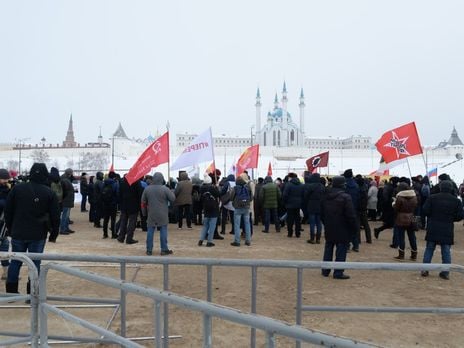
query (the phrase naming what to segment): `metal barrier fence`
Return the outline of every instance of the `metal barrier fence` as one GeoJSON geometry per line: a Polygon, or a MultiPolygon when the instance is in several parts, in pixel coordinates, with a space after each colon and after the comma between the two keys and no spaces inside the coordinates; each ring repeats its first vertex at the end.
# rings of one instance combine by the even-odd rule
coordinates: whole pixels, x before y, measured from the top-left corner
{"type": "MultiPolygon", "coordinates": [[[[300,347],[302,342],[310,342],[314,344],[347,347],[372,346],[358,341],[316,332],[301,327],[303,311],[369,312],[412,313],[464,313],[464,308],[418,307],[396,307],[304,306],[302,302],[303,284],[303,270],[324,268],[339,269],[405,271],[452,271],[464,274],[464,266],[449,264],[377,263],[301,261],[269,260],[259,260],[172,258],[136,256],[97,256],[46,254],[24,254],[35,260],[110,263],[120,264],[120,280],[93,274],[66,266],[55,264],[42,265],[40,279],[40,292],[31,291],[32,307],[40,305],[41,329],[41,342],[46,342],[50,338],[88,342],[98,342],[103,343],[116,342],[125,346],[139,346],[126,338],[126,323],[127,319],[126,296],[131,293],[152,298],[154,303],[155,342],[157,346],[169,347],[169,316],[168,305],[172,304],[203,313],[203,347],[212,347],[212,317],[217,317],[245,325],[250,327],[250,347],[256,347],[256,328],[266,332],[266,347],[274,347],[276,334],[295,339],[296,347],[300,347]],[[257,290],[258,268],[296,269],[297,280],[295,326],[268,318],[256,315],[257,303],[257,290]],[[213,267],[242,267],[251,268],[251,314],[241,312],[211,303],[213,298],[212,282],[213,267]],[[120,299],[99,299],[64,296],[46,296],[46,278],[49,268],[101,284],[120,289],[120,299]],[[120,305],[120,336],[85,321],[46,303],[47,300],[116,304],[120,305]],[[206,266],[206,302],[174,294],[167,291],[169,287],[169,265],[206,266]],[[130,264],[163,264],[163,291],[126,282],[126,268],[130,264]],[[46,316],[47,312],[52,312],[102,335],[101,340],[84,337],[47,336],[46,316]],[[161,316],[161,304],[163,304],[163,316],[161,316]]],[[[25,257],[20,254],[0,253],[0,257],[25,257]]],[[[33,347],[38,334],[31,333],[31,340],[33,347]]],[[[37,326],[32,321],[38,319],[32,314],[31,322],[31,329],[37,326]]],[[[19,333],[17,340],[26,338],[19,333]]],[[[0,335],[6,334],[0,331],[0,335]]]]}

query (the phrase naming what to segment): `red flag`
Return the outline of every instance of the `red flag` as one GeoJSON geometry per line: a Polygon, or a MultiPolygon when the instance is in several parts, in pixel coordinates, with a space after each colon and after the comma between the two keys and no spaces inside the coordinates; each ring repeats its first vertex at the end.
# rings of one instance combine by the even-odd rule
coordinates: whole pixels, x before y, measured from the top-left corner
{"type": "Polygon", "coordinates": [[[309,172],[314,173],[318,167],[327,167],[328,165],[329,155],[329,151],[322,153],[309,158],[306,161],[307,168],[309,172]]]}
{"type": "Polygon", "coordinates": [[[267,174],[267,176],[272,176],[272,171],[271,162],[269,162],[267,174]]]}
{"type": "Polygon", "coordinates": [[[149,145],[129,171],[126,176],[126,179],[130,185],[134,182],[142,177],[149,172],[152,168],[169,161],[169,132],[166,132],[165,134],[156,139],[153,143],[149,145]]]}
{"type": "Polygon", "coordinates": [[[258,162],[259,148],[259,144],[256,144],[246,149],[242,154],[237,162],[236,167],[236,171],[237,175],[239,175],[245,171],[246,169],[257,168],[258,162]]]}
{"type": "Polygon", "coordinates": [[[114,167],[113,163],[112,163],[109,169],[109,173],[114,172],[114,167]]]}
{"type": "Polygon", "coordinates": [[[215,161],[211,162],[211,164],[206,168],[205,173],[209,174],[210,173],[214,173],[215,169],[215,162],[213,162],[215,161]]]}
{"type": "Polygon", "coordinates": [[[417,131],[414,121],[412,122],[391,130],[383,134],[376,144],[377,149],[383,157],[386,163],[387,163],[422,153],[422,148],[417,131]]]}

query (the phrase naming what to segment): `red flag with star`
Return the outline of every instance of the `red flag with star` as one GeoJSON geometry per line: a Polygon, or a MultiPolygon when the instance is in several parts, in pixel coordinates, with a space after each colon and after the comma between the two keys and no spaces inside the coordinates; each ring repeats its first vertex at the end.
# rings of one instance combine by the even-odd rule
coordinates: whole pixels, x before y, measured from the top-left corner
{"type": "Polygon", "coordinates": [[[382,136],[375,144],[378,151],[379,151],[386,163],[398,160],[422,153],[422,148],[415,124],[416,123],[412,122],[386,132],[382,136]]]}
{"type": "Polygon", "coordinates": [[[329,153],[328,151],[314,156],[306,160],[307,169],[310,173],[314,173],[319,167],[328,167],[329,153]]]}
{"type": "Polygon", "coordinates": [[[247,169],[257,168],[258,164],[259,147],[259,143],[246,149],[242,154],[237,162],[236,167],[236,171],[237,175],[239,175],[245,171],[247,169]]]}
{"type": "Polygon", "coordinates": [[[169,133],[167,132],[161,136],[148,146],[129,171],[126,175],[126,179],[130,185],[142,177],[146,174],[153,168],[163,163],[167,163],[169,160],[169,133]]]}

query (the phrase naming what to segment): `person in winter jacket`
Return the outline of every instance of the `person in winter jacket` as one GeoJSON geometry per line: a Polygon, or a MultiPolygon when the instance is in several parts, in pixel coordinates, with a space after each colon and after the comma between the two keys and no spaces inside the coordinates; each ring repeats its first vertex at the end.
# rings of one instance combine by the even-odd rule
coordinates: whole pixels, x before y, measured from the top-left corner
{"type": "Polygon", "coordinates": [[[234,188],[236,183],[235,181],[235,177],[233,174],[229,174],[228,176],[222,179],[219,183],[220,192],[221,208],[221,229],[220,233],[225,235],[225,231],[228,218],[232,225],[231,229],[230,234],[234,234],[234,208],[230,197],[232,189],[234,188]],[[229,199],[225,199],[228,195],[229,199]]]}
{"type": "Polygon", "coordinates": [[[407,232],[410,246],[411,248],[411,255],[410,259],[414,261],[417,259],[417,245],[415,233],[416,227],[414,219],[414,212],[418,204],[418,200],[415,192],[408,182],[402,182],[398,185],[398,189],[393,206],[395,213],[394,233],[396,241],[398,244],[398,255],[394,258],[400,260],[404,260],[405,256],[405,232],[407,232]]]}
{"type": "Polygon", "coordinates": [[[343,174],[346,180],[346,186],[345,191],[350,195],[352,200],[353,206],[355,210],[357,218],[357,233],[353,236],[353,240],[351,241],[352,245],[352,250],[359,253],[360,235],[360,221],[359,217],[360,205],[360,189],[354,178],[352,169],[346,169],[343,174]]]}
{"type": "MultiPolygon", "coordinates": [[[[50,231],[48,242],[55,242],[59,232],[60,214],[57,198],[54,192],[47,186],[49,174],[45,163],[34,163],[31,168],[30,173],[30,181],[26,183],[15,185],[8,196],[5,208],[5,222],[9,233],[11,237],[12,251],[15,252],[43,253],[48,233],[50,231]]],[[[6,292],[11,293],[18,293],[18,284],[20,269],[23,262],[16,260],[12,260],[8,270],[6,286],[6,292]]],[[[37,270],[40,271],[40,260],[34,260],[37,270]]],[[[30,293],[30,284],[28,281],[27,292],[30,293]]]]}
{"type": "Polygon", "coordinates": [[[320,244],[320,242],[322,231],[322,225],[320,217],[321,205],[325,189],[321,182],[320,173],[314,173],[308,177],[305,177],[304,194],[304,202],[303,204],[307,213],[310,227],[310,239],[306,241],[311,244],[320,244]]]}
{"type": "Polygon", "coordinates": [[[287,228],[288,236],[290,239],[295,231],[296,238],[300,238],[301,232],[301,222],[300,211],[303,207],[304,191],[304,186],[303,186],[295,173],[288,173],[288,181],[285,185],[282,196],[282,200],[285,207],[287,211],[287,228]]]}
{"type": "Polygon", "coordinates": [[[185,215],[188,230],[192,228],[192,195],[193,185],[186,172],[181,172],[179,175],[179,181],[174,191],[176,198],[174,204],[177,208],[178,216],[178,228],[182,230],[183,224],[183,219],[185,215]]]}
{"type": "MultiPolygon", "coordinates": [[[[432,195],[427,199],[423,207],[424,212],[428,219],[425,239],[427,243],[423,259],[423,263],[431,263],[436,246],[440,245],[443,264],[451,264],[451,247],[454,243],[454,222],[462,220],[464,216],[462,203],[455,195],[452,181],[444,180],[440,184],[440,192],[432,195]]],[[[439,274],[442,279],[449,279],[449,271],[443,271],[439,274]]],[[[429,271],[422,271],[422,276],[429,276],[429,271]]]]}
{"type": "Polygon", "coordinates": [[[168,205],[174,203],[176,198],[175,194],[165,185],[163,174],[157,171],[153,176],[152,182],[143,192],[141,200],[142,214],[147,217],[147,228],[146,251],[146,255],[152,255],[153,247],[153,235],[156,228],[160,233],[160,242],[161,256],[173,254],[173,251],[168,248],[168,230],[169,216],[168,205]]]}
{"type": "Polygon", "coordinates": [[[116,177],[116,173],[110,172],[107,177],[103,183],[103,187],[101,191],[101,197],[103,212],[103,239],[108,238],[108,226],[111,232],[111,238],[115,240],[118,236],[116,229],[116,220],[118,201],[118,186],[116,177]]]}
{"type": "Polygon", "coordinates": [[[230,244],[233,246],[240,246],[240,240],[241,236],[240,229],[240,223],[242,219],[245,232],[245,245],[250,246],[251,244],[251,237],[250,214],[250,205],[253,198],[253,194],[248,182],[245,180],[249,177],[244,173],[237,177],[235,188],[234,186],[231,192],[231,201],[233,205],[234,209],[234,241],[230,244]]]}
{"type": "Polygon", "coordinates": [[[136,222],[140,207],[140,203],[143,190],[139,179],[131,184],[130,186],[127,180],[125,175],[120,181],[119,190],[119,205],[121,214],[120,215],[120,226],[117,240],[121,243],[132,244],[139,242],[134,239],[134,233],[136,226],[136,222]]]}
{"type": "Polygon", "coordinates": [[[367,202],[368,218],[372,221],[376,221],[377,213],[378,197],[378,193],[377,182],[374,180],[372,180],[369,185],[369,189],[367,195],[367,202]]]}
{"type": "Polygon", "coordinates": [[[280,232],[280,222],[278,218],[278,208],[279,202],[281,198],[281,193],[279,188],[273,181],[271,176],[265,176],[264,183],[260,190],[258,195],[258,199],[261,203],[260,204],[264,210],[264,228],[261,232],[268,233],[271,219],[271,215],[275,226],[276,232],[280,232]]]}
{"type": "MultiPolygon", "coordinates": [[[[4,210],[6,203],[7,197],[10,191],[10,188],[8,182],[10,178],[10,174],[9,174],[8,170],[2,168],[0,171],[0,216],[4,214],[4,210]]],[[[6,235],[4,236],[0,236],[0,252],[8,252],[9,248],[9,241],[6,235]]],[[[7,279],[8,268],[10,263],[8,259],[4,260],[2,258],[1,263],[3,271],[1,278],[3,280],[7,279]]],[[[3,218],[0,227],[3,228],[3,223],[5,223],[3,218]]]]}
{"type": "Polygon", "coordinates": [[[103,203],[101,197],[101,193],[104,185],[103,183],[104,179],[104,175],[103,172],[97,172],[96,175],[96,179],[94,185],[94,201],[95,206],[94,227],[97,228],[102,228],[101,221],[103,217],[103,203]]]}
{"type": "Polygon", "coordinates": [[[217,187],[212,184],[212,178],[207,174],[205,174],[203,183],[200,187],[200,193],[201,201],[204,211],[203,227],[200,234],[200,238],[198,244],[200,247],[203,243],[203,241],[207,239],[206,247],[214,247],[213,239],[217,225],[217,219],[219,215],[219,191],[217,187]]]}
{"type": "Polygon", "coordinates": [[[74,205],[75,195],[74,188],[72,183],[73,177],[73,171],[71,168],[67,168],[64,173],[61,177],[61,181],[63,189],[62,211],[61,215],[60,230],[60,234],[67,235],[75,232],[69,228],[70,212],[74,205]]]}
{"type": "MultiPolygon", "coordinates": [[[[345,192],[346,179],[342,176],[335,176],[332,180],[332,187],[327,189],[322,202],[321,215],[321,219],[324,225],[325,233],[325,243],[323,261],[332,261],[335,247],[335,262],[345,262],[349,244],[357,230],[358,225],[356,213],[353,206],[351,196],[345,192]]],[[[338,279],[349,279],[350,277],[344,273],[344,269],[336,269],[333,274],[333,278],[338,279]]],[[[331,271],[330,269],[321,269],[322,276],[328,277],[331,271]]]]}
{"type": "Polygon", "coordinates": [[[87,173],[83,172],[81,175],[80,180],[80,193],[82,198],[81,201],[81,212],[87,212],[86,206],[88,194],[88,188],[87,173]]]}

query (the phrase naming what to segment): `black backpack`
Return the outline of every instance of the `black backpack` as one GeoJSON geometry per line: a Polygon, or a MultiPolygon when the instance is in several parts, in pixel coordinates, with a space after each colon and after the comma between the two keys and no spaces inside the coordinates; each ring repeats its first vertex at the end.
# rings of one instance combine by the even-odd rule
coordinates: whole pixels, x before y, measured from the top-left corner
{"type": "Polygon", "coordinates": [[[114,194],[113,187],[111,183],[104,183],[104,185],[101,194],[101,199],[104,205],[110,205],[114,203],[114,194]]]}
{"type": "Polygon", "coordinates": [[[202,194],[202,198],[203,208],[205,212],[212,212],[218,208],[218,203],[215,197],[208,191],[207,191],[202,194]]]}

